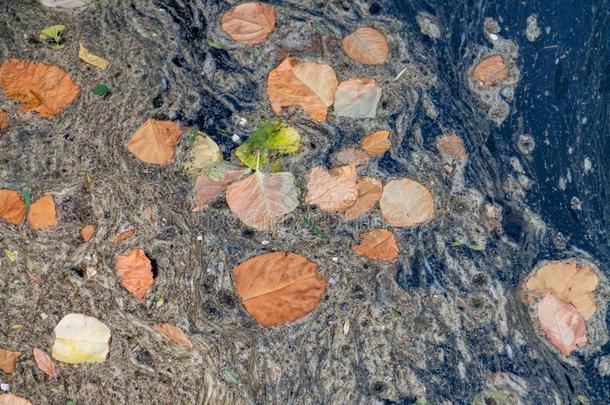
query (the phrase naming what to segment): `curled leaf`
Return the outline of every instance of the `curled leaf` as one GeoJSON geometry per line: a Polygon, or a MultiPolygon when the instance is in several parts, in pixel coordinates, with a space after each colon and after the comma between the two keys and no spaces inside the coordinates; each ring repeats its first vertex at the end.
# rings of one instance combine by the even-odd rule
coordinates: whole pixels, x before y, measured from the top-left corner
{"type": "Polygon", "coordinates": [[[86,242],[90,240],[94,234],[95,232],[95,226],[96,225],[90,224],[82,228],[80,232],[81,234],[82,239],[86,242]]]}
{"type": "Polygon", "coordinates": [[[353,33],[345,37],[342,42],[342,46],[347,55],[352,59],[357,62],[365,64],[380,64],[385,63],[388,57],[389,50],[387,41],[384,35],[372,28],[366,27],[357,30],[353,33]]]}
{"type": "Polygon", "coordinates": [[[446,134],[437,138],[436,143],[437,148],[441,153],[446,155],[452,158],[463,162],[467,160],[468,154],[463,142],[462,138],[454,134],[446,134]]]}
{"type": "Polygon", "coordinates": [[[0,109],[0,131],[2,131],[7,128],[8,128],[10,119],[8,113],[4,110],[0,109]]]}
{"type": "Polygon", "coordinates": [[[117,271],[121,279],[121,284],[137,298],[142,299],[153,284],[153,280],[152,265],[150,260],[141,248],[137,247],[119,256],[117,260],[117,271]]]}
{"type": "Polygon", "coordinates": [[[384,153],[389,150],[392,144],[390,140],[389,141],[390,132],[386,130],[381,130],[372,133],[366,136],[362,141],[362,146],[365,151],[371,156],[376,156],[384,153]]]}
{"type": "Polygon", "coordinates": [[[188,349],[192,349],[193,345],[184,332],[178,327],[170,324],[165,323],[163,324],[157,324],[153,325],[153,328],[162,334],[173,342],[188,349]]]}
{"type": "Polygon", "coordinates": [[[134,228],[130,228],[123,231],[116,235],[114,239],[112,240],[112,244],[116,245],[127,239],[131,237],[135,234],[135,230],[134,228]]]}
{"type": "Polygon", "coordinates": [[[390,181],[384,188],[380,203],[382,214],[388,223],[393,226],[400,227],[411,227],[428,221],[434,217],[434,200],[432,195],[426,187],[419,183],[409,179],[403,178],[390,181]]]}
{"type": "Polygon", "coordinates": [[[194,200],[195,206],[193,209],[194,212],[201,211],[207,203],[222,194],[228,188],[230,184],[249,173],[250,170],[235,166],[223,161],[221,165],[216,166],[208,173],[199,175],[196,180],[194,191],[194,200]]]}
{"type": "Polygon", "coordinates": [[[541,327],[545,333],[550,342],[560,350],[563,354],[568,355],[578,347],[586,345],[587,341],[585,321],[581,315],[573,305],[560,300],[548,292],[538,304],[538,317],[541,327]]]}
{"type": "Polygon", "coordinates": [[[486,87],[490,87],[499,82],[506,80],[508,77],[508,70],[502,56],[498,54],[495,54],[484,59],[476,65],[472,72],[472,76],[486,87]]]}
{"type": "Polygon", "coordinates": [[[90,53],[85,47],[82,43],[80,43],[79,58],[85,62],[102,70],[106,70],[108,66],[108,61],[96,55],[90,53]]]}
{"type": "Polygon", "coordinates": [[[275,252],[251,258],[237,266],[233,271],[236,289],[246,309],[255,320],[263,326],[268,327],[276,326],[302,318],[316,307],[326,287],[326,281],[316,274],[317,264],[302,256],[287,252],[275,252]]]}
{"type": "Polygon", "coordinates": [[[213,139],[204,133],[199,133],[195,140],[190,153],[189,162],[185,165],[185,169],[189,172],[198,172],[209,168],[213,166],[222,159],[222,154],[219,147],[213,139]]]}
{"type": "Polygon", "coordinates": [[[381,89],[373,79],[367,78],[353,78],[340,83],[334,97],[334,110],[336,115],[353,118],[374,118],[376,115],[377,106],[381,96],[381,89]]]}
{"type": "Polygon", "coordinates": [[[238,159],[247,166],[252,169],[256,169],[265,165],[271,155],[276,155],[292,153],[298,151],[300,144],[300,136],[295,129],[278,121],[271,121],[263,124],[241,145],[235,150],[235,154],[238,159]]]}
{"type": "Polygon", "coordinates": [[[110,329],[98,319],[81,314],[72,313],[65,316],[56,326],[54,330],[55,334],[55,339],[52,351],[52,357],[61,362],[73,364],[89,362],[104,362],[109,349],[110,329]]]}
{"type": "Polygon", "coordinates": [[[180,136],[180,126],[176,123],[169,121],[161,121],[153,119],[148,119],[133,135],[127,144],[128,150],[139,159],[148,163],[162,165],[171,161],[174,155],[175,145],[180,136]]]}
{"type": "Polygon", "coordinates": [[[235,41],[247,45],[255,45],[263,42],[267,40],[269,34],[274,30],[275,24],[275,12],[274,7],[257,2],[250,2],[237,5],[224,13],[221,19],[221,23],[222,29],[235,41]]]}
{"type": "Polygon", "coordinates": [[[49,194],[40,198],[32,204],[28,213],[28,217],[27,221],[29,226],[33,229],[38,230],[45,230],[58,224],[55,202],[53,196],[49,194]]]}
{"type": "Polygon", "coordinates": [[[368,164],[369,160],[369,156],[366,152],[362,150],[357,148],[352,147],[350,148],[344,149],[334,154],[331,159],[334,165],[338,166],[341,165],[346,165],[353,164],[356,166],[364,165],[368,164]]]}
{"type": "Polygon", "coordinates": [[[398,257],[399,251],[394,233],[388,230],[381,229],[378,229],[360,234],[361,241],[360,245],[354,247],[353,251],[359,255],[378,260],[392,260],[398,257]]]}
{"type": "Polygon", "coordinates": [[[381,181],[370,177],[362,177],[357,181],[358,191],[358,197],[354,204],[345,210],[344,215],[345,219],[348,221],[356,219],[363,215],[375,206],[375,205],[380,199],[382,195],[382,189],[383,189],[381,181]]]}
{"type": "Polygon", "coordinates": [[[16,352],[0,348],[0,369],[7,373],[11,373],[15,371],[16,367],[16,360],[21,354],[20,352],[16,352]]]}
{"type": "Polygon", "coordinates": [[[32,405],[32,403],[28,400],[24,398],[11,394],[0,394],[0,405],[32,405]]]}
{"type": "Polygon", "coordinates": [[[356,170],[354,165],[348,165],[334,169],[329,172],[324,168],[320,166],[314,167],[309,173],[307,187],[306,203],[316,205],[323,211],[331,213],[342,211],[352,206],[358,198],[357,175],[356,170]]]}
{"type": "Polygon", "coordinates": [[[56,378],[57,375],[54,364],[50,356],[43,351],[37,348],[33,348],[33,353],[36,364],[40,370],[47,374],[51,378],[56,378]]]}
{"type": "Polygon", "coordinates": [[[26,211],[25,204],[20,194],[14,190],[6,189],[0,189],[0,219],[4,220],[12,224],[21,224],[24,218],[26,211]]]}

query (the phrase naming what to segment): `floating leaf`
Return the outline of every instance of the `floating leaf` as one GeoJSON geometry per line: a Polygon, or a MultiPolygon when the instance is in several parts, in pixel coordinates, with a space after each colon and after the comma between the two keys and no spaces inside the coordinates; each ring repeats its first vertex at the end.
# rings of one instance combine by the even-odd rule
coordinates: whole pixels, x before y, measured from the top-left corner
{"type": "Polygon", "coordinates": [[[24,398],[11,394],[0,394],[0,405],[32,405],[32,403],[28,400],[24,398]]]}
{"type": "Polygon", "coordinates": [[[106,85],[102,84],[98,84],[100,85],[96,85],[92,90],[92,93],[97,96],[104,96],[110,93],[110,89],[106,85]]]}
{"type": "Polygon", "coordinates": [[[262,125],[241,145],[236,149],[235,154],[240,161],[252,169],[256,169],[265,165],[272,154],[284,154],[297,152],[300,146],[300,136],[295,129],[278,121],[270,121],[262,125]]]}
{"type": "Polygon", "coordinates": [[[306,225],[319,237],[323,239],[325,238],[325,234],[324,233],[317,224],[307,217],[304,217],[303,220],[306,225]]]}
{"type": "Polygon", "coordinates": [[[381,229],[378,229],[360,234],[361,241],[360,245],[354,247],[353,249],[356,254],[378,260],[392,260],[397,258],[399,254],[399,251],[394,233],[388,230],[381,229]]]}
{"type": "Polygon", "coordinates": [[[117,271],[121,279],[121,284],[137,298],[142,299],[153,284],[153,280],[152,265],[150,260],[146,255],[142,248],[137,247],[117,257],[117,271]]]}
{"type": "Polygon", "coordinates": [[[96,55],[90,53],[85,47],[82,43],[80,43],[79,58],[89,64],[98,68],[102,70],[106,70],[108,66],[108,61],[96,55]]]}
{"type": "Polygon", "coordinates": [[[162,334],[173,342],[188,349],[192,349],[193,345],[184,332],[178,327],[170,324],[165,323],[163,324],[157,324],[153,325],[153,328],[162,334]]]}
{"type": "Polygon", "coordinates": [[[382,196],[380,200],[380,205],[383,216],[390,225],[400,227],[411,227],[431,220],[434,216],[434,200],[432,195],[426,187],[419,183],[409,179],[403,178],[390,181],[384,188],[382,196]]]}
{"type": "Polygon", "coordinates": [[[128,150],[139,159],[148,163],[162,165],[167,163],[172,160],[175,150],[175,145],[180,136],[180,126],[176,123],[169,121],[161,121],[153,119],[148,119],[133,135],[127,144],[128,150]]]}
{"type": "Polygon", "coordinates": [[[89,224],[82,228],[80,232],[82,238],[85,242],[89,241],[94,234],[95,232],[95,225],[91,224],[89,224]]]}
{"type": "Polygon", "coordinates": [[[155,304],[155,308],[159,308],[165,304],[165,299],[164,297],[160,297],[156,302],[155,304]]]}
{"type": "Polygon", "coordinates": [[[10,119],[8,113],[4,110],[0,109],[0,131],[2,131],[7,128],[8,128],[10,119]]]}
{"type": "Polygon", "coordinates": [[[312,25],[315,31],[322,35],[322,36],[327,35],[328,32],[326,28],[320,23],[316,21],[317,22],[313,22],[312,25]]]}
{"type": "Polygon", "coordinates": [[[19,193],[13,190],[5,189],[0,189],[0,219],[4,220],[12,224],[21,224],[24,218],[26,211],[25,205],[19,193]]]}
{"type": "Polygon", "coordinates": [[[47,374],[51,378],[56,378],[57,375],[54,364],[50,356],[43,351],[37,348],[33,348],[33,353],[36,364],[40,370],[47,374]]]}
{"type": "Polygon", "coordinates": [[[238,216],[243,223],[256,229],[267,229],[279,219],[293,211],[299,204],[299,192],[295,184],[294,176],[287,172],[272,173],[266,174],[258,171],[253,174],[232,184],[226,191],[226,200],[232,212],[238,216]]]}
{"type": "Polygon", "coordinates": [[[275,12],[274,7],[257,2],[241,3],[223,14],[221,21],[222,29],[235,41],[247,45],[254,45],[266,41],[270,33],[274,30],[275,24],[275,12]]]}
{"type": "Polygon", "coordinates": [[[201,171],[209,168],[222,159],[222,154],[218,145],[206,134],[199,132],[195,139],[190,153],[189,160],[185,167],[188,172],[201,171]]]}
{"type": "Polygon", "coordinates": [[[468,154],[463,141],[460,137],[454,134],[446,134],[437,138],[436,143],[436,147],[441,153],[446,155],[452,158],[463,162],[467,160],[468,154]]]}
{"type": "Polygon", "coordinates": [[[56,208],[54,199],[52,195],[48,194],[40,198],[31,205],[27,218],[28,225],[33,229],[38,230],[45,230],[58,224],[58,220],[56,212],[56,208]]]}
{"type": "Polygon", "coordinates": [[[64,25],[59,24],[47,27],[42,30],[39,35],[39,39],[42,41],[46,41],[52,39],[55,43],[55,45],[59,45],[60,47],[64,47],[60,44],[62,32],[66,29],[64,25]]]}
{"type": "Polygon", "coordinates": [[[40,0],[41,4],[47,7],[60,8],[77,8],[84,7],[87,3],[83,0],[40,0]]]}
{"type": "Polygon", "coordinates": [[[362,146],[365,151],[371,156],[376,156],[384,153],[389,150],[392,144],[390,140],[389,141],[390,132],[386,130],[381,130],[372,133],[366,136],[362,141],[362,146]]]}
{"type": "Polygon", "coordinates": [[[362,150],[357,148],[352,147],[350,148],[344,149],[334,154],[331,160],[333,163],[333,165],[339,166],[353,164],[356,166],[364,165],[368,164],[369,160],[369,156],[366,152],[362,150]]]}
{"type": "Polygon", "coordinates": [[[276,252],[254,257],[240,264],[233,271],[236,289],[246,309],[255,320],[263,326],[268,327],[276,326],[302,318],[316,307],[326,287],[326,281],[316,274],[317,264],[302,256],[287,252],[276,252]]]}
{"type": "Polygon", "coordinates": [[[78,96],[80,89],[65,71],[57,67],[40,63],[23,61],[16,59],[8,59],[0,68],[0,83],[3,87],[5,95],[23,102],[21,111],[36,111],[44,117],[52,117],[57,115],[78,96]]]}
{"type": "Polygon", "coordinates": [[[542,328],[550,342],[560,350],[563,354],[568,355],[578,347],[586,345],[587,342],[585,322],[583,318],[573,305],[560,300],[548,292],[538,304],[538,318],[542,328]]]}
{"type": "Polygon", "coordinates": [[[354,204],[345,210],[344,215],[346,220],[348,221],[356,219],[363,215],[375,206],[375,205],[380,199],[382,195],[382,189],[383,189],[381,181],[370,177],[362,177],[357,181],[358,191],[358,197],[354,204]]]}
{"type": "Polygon", "coordinates": [[[118,234],[115,237],[112,241],[113,244],[116,245],[127,239],[131,237],[135,234],[135,229],[133,228],[129,228],[129,229],[122,231],[118,234]]]}
{"type": "Polygon", "coordinates": [[[310,172],[308,177],[306,203],[316,205],[322,210],[326,212],[332,213],[345,210],[353,205],[357,199],[358,195],[357,178],[356,170],[354,165],[349,165],[334,169],[329,172],[324,168],[320,166],[314,167],[310,172]]]}
{"type": "Polygon", "coordinates": [[[334,98],[334,111],[337,116],[341,116],[353,118],[374,118],[376,115],[377,106],[381,96],[381,89],[373,79],[367,78],[353,78],[345,81],[338,85],[334,98]]]}
{"type": "Polygon", "coordinates": [[[320,122],[326,120],[328,107],[333,104],[333,99],[338,83],[335,71],[329,65],[309,62],[298,64],[295,58],[287,57],[284,61],[270,72],[267,83],[267,94],[273,110],[277,114],[281,114],[283,106],[300,106],[315,120],[320,122]]]}
{"type": "Polygon", "coordinates": [[[72,313],[65,316],[56,326],[54,330],[55,334],[55,341],[52,350],[52,357],[61,362],[73,364],[89,362],[104,362],[109,349],[110,329],[103,323],[96,318],[76,313],[72,313]]]}
{"type": "Polygon", "coordinates": [[[223,193],[229,186],[232,183],[250,172],[250,170],[238,167],[226,162],[222,162],[221,164],[212,169],[209,173],[201,175],[197,177],[194,189],[194,198],[195,206],[193,209],[194,212],[201,211],[207,203],[223,193]]]}
{"type": "Polygon", "coordinates": [[[472,75],[474,79],[480,82],[486,87],[491,87],[497,83],[507,79],[509,73],[503,58],[501,55],[497,54],[488,57],[479,62],[472,72],[472,75]]]}
{"type": "Polygon", "coordinates": [[[345,37],[342,42],[342,46],[347,55],[352,59],[357,62],[365,64],[381,64],[386,62],[389,53],[388,44],[385,36],[378,31],[372,28],[365,27],[357,30],[353,33],[345,37]]]}
{"type": "Polygon", "coordinates": [[[17,261],[19,255],[18,251],[15,250],[5,249],[4,254],[5,252],[5,255],[10,262],[13,263],[17,261]]]}
{"type": "Polygon", "coordinates": [[[0,369],[7,373],[11,373],[15,371],[16,367],[16,360],[21,354],[20,352],[16,352],[0,348],[0,369]]]}

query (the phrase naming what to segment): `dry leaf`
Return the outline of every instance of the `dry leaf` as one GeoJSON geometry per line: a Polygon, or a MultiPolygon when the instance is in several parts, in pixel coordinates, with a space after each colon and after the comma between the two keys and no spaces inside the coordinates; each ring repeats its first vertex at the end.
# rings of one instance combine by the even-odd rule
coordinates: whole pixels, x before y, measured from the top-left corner
{"type": "Polygon", "coordinates": [[[374,118],[376,115],[377,106],[381,96],[381,89],[373,79],[367,78],[356,78],[344,81],[338,87],[335,93],[334,100],[334,111],[337,116],[341,116],[353,118],[374,118]]]}
{"type": "Polygon", "coordinates": [[[5,110],[0,109],[0,131],[2,131],[8,127],[9,125],[9,116],[5,110]]]}
{"type": "Polygon", "coordinates": [[[352,147],[350,148],[344,149],[334,154],[332,158],[333,165],[338,166],[353,164],[356,166],[364,165],[368,164],[369,160],[369,156],[366,152],[362,150],[357,148],[352,147]]]}
{"type": "Polygon", "coordinates": [[[240,264],[233,271],[236,289],[246,309],[259,324],[266,327],[276,326],[302,318],[316,307],[326,287],[326,281],[316,274],[317,264],[302,256],[287,252],[276,252],[254,257],[240,264]]]}
{"type": "Polygon", "coordinates": [[[546,264],[539,268],[527,281],[525,285],[526,289],[539,293],[550,292],[558,298],[573,305],[586,321],[595,313],[596,305],[593,293],[596,289],[599,283],[599,277],[589,264],[582,264],[573,259],[561,261],[553,261],[546,264]]]}
{"type": "Polygon", "coordinates": [[[90,240],[91,239],[95,232],[95,225],[91,224],[89,224],[82,228],[80,232],[82,238],[85,242],[90,240]]]}
{"type": "Polygon", "coordinates": [[[370,177],[362,177],[357,181],[358,191],[358,196],[356,202],[344,212],[344,216],[347,221],[356,219],[363,215],[375,206],[375,205],[380,199],[382,195],[382,189],[383,189],[381,181],[370,177]]]}
{"type": "Polygon", "coordinates": [[[173,342],[188,349],[192,349],[193,345],[184,332],[178,327],[170,324],[165,323],[163,324],[157,324],[153,325],[153,328],[165,336],[173,342]]]}
{"type": "Polygon", "coordinates": [[[180,126],[176,123],[169,121],[161,121],[153,119],[148,119],[133,135],[127,144],[128,150],[139,159],[148,163],[162,165],[171,161],[174,155],[175,145],[180,136],[180,126]]]}
{"type": "Polygon", "coordinates": [[[16,352],[0,348],[0,369],[7,373],[11,373],[15,371],[16,367],[16,360],[21,354],[20,352],[16,352]]]}
{"type": "Polygon", "coordinates": [[[43,5],[47,7],[60,8],[77,8],[84,7],[87,3],[83,0],[39,0],[43,5]]]}
{"type": "Polygon", "coordinates": [[[104,59],[96,55],[92,54],[86,49],[82,43],[80,43],[79,58],[89,64],[103,70],[107,69],[109,63],[104,59]]]}
{"type": "Polygon", "coordinates": [[[324,168],[320,166],[314,167],[310,172],[308,177],[306,203],[316,205],[323,211],[331,213],[342,211],[352,206],[358,198],[357,173],[354,165],[348,165],[334,169],[329,172],[324,168]]]}
{"type": "Polygon", "coordinates": [[[137,247],[120,255],[117,260],[117,271],[121,279],[121,284],[137,298],[142,299],[153,283],[152,265],[149,259],[141,248],[137,247]]]}
{"type": "Polygon", "coordinates": [[[342,42],[342,46],[347,55],[352,59],[357,62],[365,64],[381,64],[386,62],[389,53],[388,44],[385,36],[378,31],[372,28],[365,27],[357,30],[353,33],[345,37],[342,42]]]}
{"type": "Polygon", "coordinates": [[[55,203],[53,196],[49,194],[47,194],[36,201],[32,204],[28,213],[28,224],[32,229],[39,230],[43,230],[49,228],[58,224],[55,203]]]}
{"type": "Polygon", "coordinates": [[[49,376],[51,378],[56,378],[57,375],[54,364],[52,360],[49,355],[48,355],[43,351],[37,348],[33,348],[33,353],[35,361],[39,369],[49,376]]]}
{"type": "Polygon", "coordinates": [[[25,204],[20,194],[15,191],[7,189],[0,189],[0,219],[4,220],[12,224],[21,224],[24,218],[26,210],[25,208],[25,204]]]}
{"type": "Polygon", "coordinates": [[[207,135],[201,133],[197,136],[190,152],[189,161],[185,165],[185,170],[189,172],[199,172],[203,170],[208,169],[213,166],[222,159],[222,153],[219,147],[213,139],[207,135]]]}
{"type": "Polygon", "coordinates": [[[472,76],[477,80],[481,82],[484,86],[489,87],[494,85],[499,82],[506,80],[508,77],[508,70],[502,56],[498,54],[487,57],[482,61],[472,70],[472,76]]]}
{"type": "Polygon", "coordinates": [[[399,251],[394,233],[388,230],[380,229],[370,231],[360,234],[361,241],[360,245],[354,247],[353,249],[356,254],[378,260],[392,260],[397,258],[399,254],[399,251]]]}
{"type": "Polygon", "coordinates": [[[269,34],[274,30],[275,24],[275,11],[273,7],[268,5],[257,2],[241,3],[223,14],[221,21],[222,29],[235,41],[247,45],[255,45],[263,42],[267,40],[269,34]]]}
{"type": "Polygon", "coordinates": [[[309,62],[298,65],[295,58],[287,57],[283,62],[270,72],[267,83],[267,94],[273,110],[277,114],[281,114],[283,106],[300,106],[314,119],[320,122],[326,120],[328,107],[333,104],[333,99],[338,83],[335,71],[329,65],[309,62]]]}
{"type": "Polygon", "coordinates": [[[550,342],[560,350],[564,355],[568,355],[578,347],[586,345],[587,341],[585,321],[581,315],[574,306],[559,299],[548,292],[538,304],[538,317],[541,326],[550,342]]]}
{"type": "Polygon", "coordinates": [[[463,142],[462,138],[454,134],[446,134],[437,138],[436,143],[437,149],[442,153],[452,158],[463,162],[467,160],[468,154],[463,142]]]}
{"type": "Polygon", "coordinates": [[[55,340],[52,349],[52,354],[53,358],[64,363],[75,364],[89,362],[104,362],[109,349],[110,330],[104,323],[93,317],[86,316],[82,314],[73,313],[65,316],[56,326],[54,330],[55,334],[55,340]]]}
{"type": "Polygon", "coordinates": [[[52,117],[57,115],[78,96],[80,89],[65,71],[57,67],[34,62],[30,62],[14,59],[8,59],[0,68],[0,84],[3,88],[5,95],[23,102],[22,111],[35,110],[44,117],[52,117]]]}
{"type": "Polygon", "coordinates": [[[267,229],[275,222],[295,209],[299,203],[299,192],[296,186],[294,177],[291,173],[283,172],[265,174],[258,171],[253,174],[232,184],[226,191],[226,199],[231,211],[237,215],[243,223],[257,229],[267,229]]]}
{"type": "Polygon", "coordinates": [[[370,134],[362,140],[362,146],[365,151],[371,156],[376,156],[384,153],[389,150],[392,144],[390,140],[389,141],[390,132],[386,130],[381,130],[370,134]]]}
{"type": "Polygon", "coordinates": [[[135,230],[134,228],[130,228],[126,230],[119,233],[112,241],[113,244],[116,245],[127,239],[131,237],[135,234],[135,230]]]}
{"type": "Polygon", "coordinates": [[[409,179],[403,178],[390,181],[384,188],[382,196],[380,200],[380,205],[383,216],[390,225],[398,227],[411,227],[428,221],[434,217],[434,200],[432,195],[426,187],[419,183],[409,179]]]}
{"type": "Polygon", "coordinates": [[[32,403],[28,400],[24,398],[11,394],[0,394],[0,405],[32,405],[32,403]]]}
{"type": "Polygon", "coordinates": [[[221,177],[216,181],[216,177],[210,178],[210,174],[203,174],[197,177],[194,190],[194,198],[195,206],[193,209],[194,212],[201,211],[207,203],[223,193],[228,188],[230,184],[249,173],[249,169],[242,168],[229,164],[225,164],[220,166],[219,165],[221,177]]]}

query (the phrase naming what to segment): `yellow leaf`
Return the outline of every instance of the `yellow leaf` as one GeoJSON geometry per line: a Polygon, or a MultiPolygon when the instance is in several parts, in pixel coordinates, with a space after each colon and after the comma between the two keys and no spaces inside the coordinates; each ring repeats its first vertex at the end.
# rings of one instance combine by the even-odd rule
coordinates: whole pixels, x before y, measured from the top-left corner
{"type": "Polygon", "coordinates": [[[222,159],[222,154],[218,145],[208,136],[204,134],[200,134],[196,139],[190,153],[189,162],[185,165],[185,169],[189,172],[198,172],[202,170],[211,168],[214,164],[222,159]]]}
{"type": "Polygon", "coordinates": [[[54,330],[55,334],[55,340],[52,350],[52,357],[59,361],[72,364],[91,362],[104,362],[109,349],[110,329],[98,319],[80,314],[73,313],[65,316],[57,325],[54,330]]]}
{"type": "Polygon", "coordinates": [[[92,54],[86,49],[82,43],[80,43],[79,58],[87,63],[96,67],[103,70],[107,69],[109,63],[104,59],[96,55],[92,54]]]}

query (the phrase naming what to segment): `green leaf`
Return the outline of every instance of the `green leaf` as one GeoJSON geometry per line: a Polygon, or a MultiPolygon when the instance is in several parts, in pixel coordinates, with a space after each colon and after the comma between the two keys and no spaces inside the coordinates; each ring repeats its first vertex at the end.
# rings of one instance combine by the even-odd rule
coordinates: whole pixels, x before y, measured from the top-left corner
{"type": "Polygon", "coordinates": [[[224,49],[224,47],[221,43],[214,41],[210,41],[212,40],[208,41],[208,45],[213,48],[218,49],[224,49]]]}
{"type": "Polygon", "coordinates": [[[319,237],[324,240],[325,236],[324,232],[320,229],[318,225],[313,222],[312,220],[307,217],[304,217],[303,220],[306,225],[319,237]]]}
{"type": "Polygon", "coordinates": [[[295,129],[278,121],[271,121],[265,123],[260,127],[241,145],[235,150],[235,154],[240,161],[250,168],[257,169],[265,165],[271,156],[292,153],[298,151],[300,144],[300,136],[295,129]]]}
{"type": "Polygon", "coordinates": [[[261,54],[260,49],[258,48],[254,48],[252,52],[252,54],[255,59],[259,59],[261,54]]]}
{"type": "Polygon", "coordinates": [[[31,205],[31,197],[29,188],[25,187],[23,187],[21,191],[24,198],[26,213],[30,211],[29,210],[31,205]]]}
{"type": "Polygon", "coordinates": [[[227,370],[225,373],[224,373],[227,380],[235,384],[239,384],[240,383],[238,379],[233,372],[227,370]]]}
{"type": "Polygon", "coordinates": [[[61,24],[45,27],[40,33],[39,38],[40,40],[45,41],[51,38],[55,42],[54,46],[58,45],[61,39],[61,33],[65,30],[65,26],[61,24]]]}
{"type": "Polygon", "coordinates": [[[325,36],[328,32],[325,27],[318,22],[313,22],[313,24],[312,24],[315,31],[316,31],[321,35],[325,36]]]}
{"type": "Polygon", "coordinates": [[[103,84],[99,84],[92,89],[92,93],[97,96],[103,96],[110,93],[110,89],[105,85],[103,84]]]}
{"type": "Polygon", "coordinates": [[[159,308],[165,304],[165,299],[164,297],[160,297],[156,302],[155,307],[158,308],[159,308]]]}
{"type": "Polygon", "coordinates": [[[66,402],[66,405],[75,405],[75,403],[72,399],[68,399],[66,402]]]}
{"type": "Polygon", "coordinates": [[[14,250],[5,249],[5,254],[8,260],[13,263],[17,260],[18,256],[18,251],[14,250]]]}

